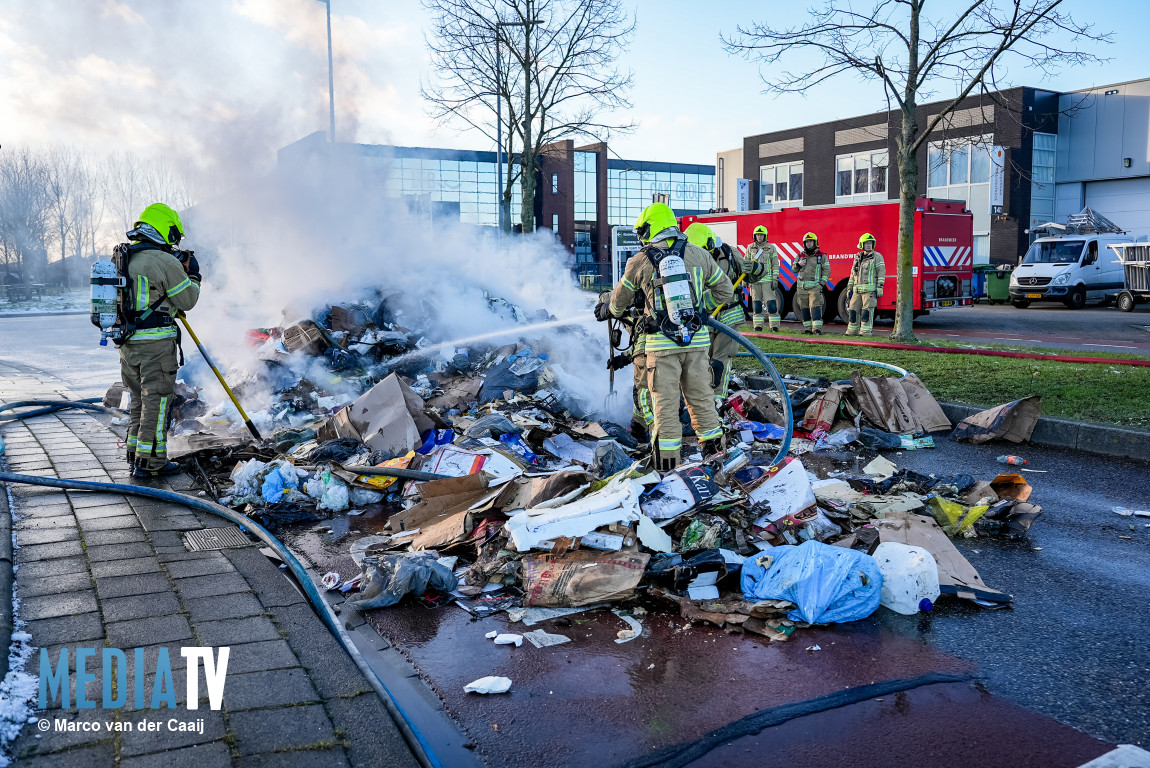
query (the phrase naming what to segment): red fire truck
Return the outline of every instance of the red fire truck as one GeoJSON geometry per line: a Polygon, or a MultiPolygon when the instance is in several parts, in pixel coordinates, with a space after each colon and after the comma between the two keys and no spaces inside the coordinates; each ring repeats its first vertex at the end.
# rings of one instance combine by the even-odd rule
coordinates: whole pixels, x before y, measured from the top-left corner
{"type": "MultiPolygon", "coordinates": [[[[886,270],[886,282],[883,295],[878,304],[879,316],[892,316],[897,292],[897,271],[898,201],[891,202],[787,208],[778,210],[707,214],[681,218],[682,230],[695,221],[706,223],[727,243],[737,244],[742,251],[752,241],[754,228],[762,224],[768,228],[770,242],[778,248],[781,269],[780,288],[784,297],[782,314],[785,318],[791,310],[796,278],[791,265],[802,251],[802,238],[807,231],[818,235],[821,249],[830,258],[831,274],[827,284],[826,314],[830,320],[836,312],[841,319],[846,318],[846,287],[859,236],[868,231],[876,237],[878,251],[883,254],[886,270]]],[[[916,315],[927,314],[931,309],[972,305],[973,215],[962,202],[917,198],[916,204],[913,261],[914,307],[916,315]]]]}

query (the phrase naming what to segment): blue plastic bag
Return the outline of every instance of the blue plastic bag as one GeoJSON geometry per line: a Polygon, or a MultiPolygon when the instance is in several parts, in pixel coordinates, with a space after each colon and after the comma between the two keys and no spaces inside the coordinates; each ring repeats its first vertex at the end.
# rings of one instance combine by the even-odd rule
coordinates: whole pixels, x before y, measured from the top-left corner
{"type": "Polygon", "coordinates": [[[520,435],[507,433],[500,435],[499,439],[501,443],[529,464],[534,465],[538,463],[538,457],[522,439],[520,435]]]}
{"type": "Polygon", "coordinates": [[[849,622],[867,617],[879,607],[881,595],[882,576],[873,557],[862,552],[828,545],[812,540],[797,546],[780,546],[770,548],[747,558],[743,564],[740,583],[746,601],[785,600],[795,603],[796,608],[787,615],[789,619],[813,624],[849,622]]]}
{"type": "Polygon", "coordinates": [[[266,503],[271,504],[281,501],[287,490],[298,488],[298,480],[295,470],[288,465],[287,467],[277,463],[275,467],[266,474],[261,489],[262,497],[266,503]]]}

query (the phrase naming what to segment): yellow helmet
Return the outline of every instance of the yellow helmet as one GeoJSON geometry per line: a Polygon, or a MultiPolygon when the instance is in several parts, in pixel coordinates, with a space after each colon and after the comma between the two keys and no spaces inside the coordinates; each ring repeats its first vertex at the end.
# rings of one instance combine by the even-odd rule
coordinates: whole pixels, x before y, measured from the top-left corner
{"type": "Polygon", "coordinates": [[[753,234],[753,238],[759,234],[763,234],[765,239],[768,237],[768,231],[767,227],[763,225],[759,225],[754,229],[753,234]]]}
{"type": "Polygon", "coordinates": [[[149,225],[164,242],[159,244],[178,245],[184,235],[183,225],[177,212],[168,205],[161,203],[155,203],[145,208],[134,224],[135,229],[128,233],[131,238],[138,235],[142,238],[155,239],[140,231],[140,225],[149,225]]]}
{"type": "Polygon", "coordinates": [[[675,235],[679,233],[677,219],[672,209],[664,203],[652,203],[644,209],[635,223],[634,230],[640,241],[646,243],[671,237],[670,234],[660,237],[667,229],[675,229],[675,235]]]}
{"type": "Polygon", "coordinates": [[[871,233],[865,233],[860,236],[857,247],[861,250],[863,249],[864,243],[869,242],[875,245],[876,239],[871,233]]]}
{"type": "Polygon", "coordinates": [[[721,242],[710,227],[700,222],[695,222],[688,226],[685,232],[688,242],[701,248],[708,251],[714,250],[720,246],[721,242]]]}
{"type": "Polygon", "coordinates": [[[818,242],[818,237],[815,233],[811,232],[807,232],[803,237],[802,241],[805,246],[805,242],[809,240],[813,240],[817,248],[818,242]]]}

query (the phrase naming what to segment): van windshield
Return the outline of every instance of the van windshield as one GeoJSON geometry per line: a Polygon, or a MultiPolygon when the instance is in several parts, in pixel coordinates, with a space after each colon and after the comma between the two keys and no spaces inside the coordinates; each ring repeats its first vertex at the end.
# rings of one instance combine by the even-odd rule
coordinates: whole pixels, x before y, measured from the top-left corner
{"type": "Polygon", "coordinates": [[[1036,241],[1030,247],[1023,260],[1023,264],[1075,263],[1079,260],[1085,241],[1080,240],[1058,241],[1036,241]]]}

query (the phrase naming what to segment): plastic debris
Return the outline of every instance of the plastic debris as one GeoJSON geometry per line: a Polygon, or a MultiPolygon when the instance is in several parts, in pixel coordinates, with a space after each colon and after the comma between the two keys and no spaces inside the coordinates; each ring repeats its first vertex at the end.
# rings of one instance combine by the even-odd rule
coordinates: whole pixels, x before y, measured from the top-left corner
{"type": "Polygon", "coordinates": [[[617,635],[616,644],[620,644],[632,641],[642,635],[643,628],[641,624],[631,616],[623,614],[618,611],[614,611],[618,617],[628,624],[630,628],[618,631],[617,635]]]}
{"type": "Polygon", "coordinates": [[[549,633],[542,629],[538,629],[523,633],[523,637],[529,641],[536,648],[544,648],[571,642],[571,638],[564,635],[549,633]]]}
{"type": "Polygon", "coordinates": [[[464,687],[464,691],[469,693],[488,694],[495,694],[504,693],[510,690],[512,682],[509,678],[496,676],[487,676],[469,683],[464,687]]]}
{"type": "Polygon", "coordinates": [[[787,599],[797,607],[787,615],[793,620],[811,623],[837,623],[853,621],[869,616],[880,604],[882,577],[874,558],[861,552],[809,541],[797,547],[787,546],[771,547],[747,558],[742,567],[741,586],[746,600],[787,599]]]}

